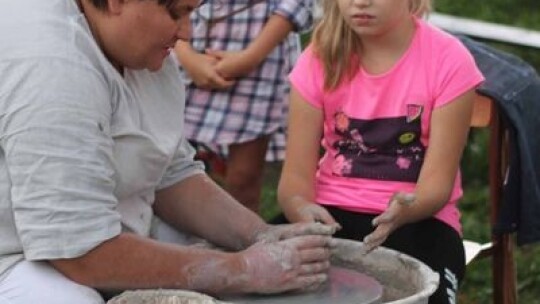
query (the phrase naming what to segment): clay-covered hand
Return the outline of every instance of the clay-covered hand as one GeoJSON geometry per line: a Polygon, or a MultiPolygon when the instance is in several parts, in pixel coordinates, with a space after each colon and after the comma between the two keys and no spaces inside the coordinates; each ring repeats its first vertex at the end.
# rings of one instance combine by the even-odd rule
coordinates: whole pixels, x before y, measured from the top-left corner
{"type": "Polygon", "coordinates": [[[291,238],[298,236],[314,235],[327,236],[332,236],[336,232],[337,226],[333,225],[328,225],[316,222],[310,223],[297,223],[293,224],[271,225],[267,225],[262,231],[258,231],[254,236],[254,242],[261,242],[265,243],[274,242],[291,238]]]}
{"type": "Polygon", "coordinates": [[[392,196],[388,204],[388,208],[381,214],[373,219],[372,223],[375,229],[372,233],[366,236],[363,240],[366,249],[366,253],[371,251],[382,244],[392,232],[405,223],[405,218],[408,208],[415,202],[415,194],[399,192],[392,196]]]}
{"type": "Polygon", "coordinates": [[[299,222],[303,222],[307,223],[314,222],[318,222],[322,223],[341,229],[341,227],[324,207],[314,202],[308,201],[298,195],[289,199],[283,209],[284,209],[285,215],[289,221],[294,223],[299,222]]]}
{"type": "Polygon", "coordinates": [[[268,294],[296,290],[304,291],[316,289],[328,279],[328,272],[330,265],[330,247],[331,237],[318,235],[295,236],[281,241],[269,243],[257,243],[240,253],[245,275],[243,282],[242,292],[268,294]]]}

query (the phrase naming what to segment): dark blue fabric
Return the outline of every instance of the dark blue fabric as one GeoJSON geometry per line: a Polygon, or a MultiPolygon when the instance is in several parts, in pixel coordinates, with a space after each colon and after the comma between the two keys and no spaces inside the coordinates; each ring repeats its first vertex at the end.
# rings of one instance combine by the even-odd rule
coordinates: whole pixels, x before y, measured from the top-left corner
{"type": "Polygon", "coordinates": [[[478,66],[486,78],[485,82],[478,88],[478,92],[495,100],[503,117],[503,125],[509,133],[510,155],[510,166],[506,183],[504,187],[500,217],[495,228],[495,233],[516,232],[518,246],[540,241],[540,78],[536,70],[527,63],[515,56],[496,49],[466,37],[458,36],[474,57],[478,66]]]}

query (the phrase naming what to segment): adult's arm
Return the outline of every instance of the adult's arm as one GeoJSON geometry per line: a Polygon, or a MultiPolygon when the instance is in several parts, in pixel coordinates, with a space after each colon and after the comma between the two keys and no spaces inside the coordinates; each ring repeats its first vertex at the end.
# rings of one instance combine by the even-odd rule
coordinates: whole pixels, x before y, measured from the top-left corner
{"type": "Polygon", "coordinates": [[[219,245],[233,249],[245,249],[235,253],[229,253],[162,243],[130,234],[122,234],[104,242],[90,251],[76,258],[50,260],[51,264],[65,275],[79,283],[96,288],[117,290],[141,288],[177,288],[193,290],[214,294],[237,292],[256,292],[269,293],[297,289],[308,289],[318,286],[327,279],[330,237],[334,230],[321,225],[304,225],[273,227],[266,224],[256,215],[233,199],[197,168],[189,158],[189,152],[183,144],[179,149],[175,164],[162,183],[168,184],[175,175],[185,177],[156,193],[155,211],[157,215],[175,227],[195,233],[219,245]]]}
{"type": "Polygon", "coordinates": [[[269,243],[301,236],[311,235],[330,236],[335,232],[335,227],[320,224],[308,223],[289,225],[268,225],[256,214],[239,203],[213,181],[206,174],[201,173],[192,175],[157,192],[154,208],[156,215],[174,228],[197,235],[210,242],[230,250],[241,250],[258,242],[269,243]]]}
{"type": "Polygon", "coordinates": [[[2,71],[11,76],[10,82],[3,82],[1,87],[11,94],[0,105],[0,110],[3,114],[0,119],[0,141],[11,183],[10,196],[16,228],[25,258],[31,261],[47,261],[67,277],[91,287],[110,289],[166,287],[191,289],[206,292],[273,292],[305,287],[325,281],[329,254],[327,249],[329,238],[322,235],[298,237],[268,244],[256,244],[239,253],[227,253],[162,244],[133,235],[120,233],[120,217],[116,209],[113,148],[110,120],[113,109],[108,85],[97,70],[81,63],[52,58],[6,66],[2,71]]]}
{"type": "MultiPolygon", "coordinates": [[[[238,254],[233,254],[183,248],[162,244],[133,235],[121,233],[120,216],[116,210],[113,145],[110,121],[113,109],[109,89],[99,72],[87,65],[49,57],[47,60],[28,60],[15,65],[8,66],[2,71],[11,76],[11,81],[1,83],[10,87],[1,87],[12,93],[0,105],[0,110],[3,114],[0,120],[0,142],[10,177],[13,216],[25,258],[30,261],[43,260],[48,261],[63,274],[79,283],[107,289],[147,287],[187,287],[194,286],[188,275],[196,266],[212,265],[207,261],[216,261],[216,271],[225,268],[231,276],[245,269],[238,254]]],[[[220,287],[210,282],[210,286],[197,286],[201,289],[238,288],[234,285],[220,287]]]]}
{"type": "MultiPolygon", "coordinates": [[[[220,273],[231,275],[238,275],[242,268],[241,260],[237,254],[227,253],[196,248],[183,247],[159,242],[128,233],[123,233],[104,242],[87,253],[77,258],[49,260],[52,265],[69,278],[81,284],[106,290],[117,290],[143,288],[174,288],[197,289],[201,291],[221,291],[218,287],[208,281],[208,289],[192,285],[190,274],[207,271],[215,272],[218,277],[220,273]]],[[[228,287],[233,289],[233,285],[228,287]]]]}
{"type": "Polygon", "coordinates": [[[84,285],[105,290],[119,290],[145,288],[173,288],[193,290],[213,294],[238,293],[271,293],[302,289],[310,289],[320,285],[328,278],[326,273],[330,265],[328,261],[330,254],[328,249],[330,238],[321,236],[300,236],[273,243],[257,243],[244,251],[236,253],[228,253],[198,248],[184,247],[171,244],[161,243],[130,234],[121,234],[116,237],[103,243],[91,251],[78,258],[51,260],[51,264],[62,273],[74,281],[84,285]]]}
{"type": "Polygon", "coordinates": [[[254,243],[256,234],[268,229],[268,225],[257,215],[239,203],[205,174],[196,174],[181,181],[156,193],[154,208],[156,215],[172,226],[193,233],[215,244],[231,249],[243,249],[254,243]]]}

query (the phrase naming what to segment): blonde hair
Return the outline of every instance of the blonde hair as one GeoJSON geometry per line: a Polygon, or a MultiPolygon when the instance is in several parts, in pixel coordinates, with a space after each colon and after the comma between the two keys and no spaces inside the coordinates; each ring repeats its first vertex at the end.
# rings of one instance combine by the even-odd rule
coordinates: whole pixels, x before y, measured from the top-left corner
{"type": "MultiPolygon", "coordinates": [[[[311,43],[314,49],[316,55],[323,64],[325,78],[324,83],[324,89],[330,91],[336,88],[346,76],[349,80],[357,73],[360,65],[358,56],[361,50],[361,42],[356,34],[346,23],[342,16],[336,0],[319,0],[322,4],[323,14],[312,34],[311,43]]],[[[409,8],[412,15],[421,17],[428,13],[431,9],[431,0],[410,0],[410,6],[409,8]]]]}

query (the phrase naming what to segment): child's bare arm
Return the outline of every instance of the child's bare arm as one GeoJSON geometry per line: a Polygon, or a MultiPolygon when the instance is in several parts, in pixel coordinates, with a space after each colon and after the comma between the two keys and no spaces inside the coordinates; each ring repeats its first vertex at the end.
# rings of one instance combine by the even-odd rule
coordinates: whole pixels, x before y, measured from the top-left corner
{"type": "Polygon", "coordinates": [[[235,81],[228,80],[222,77],[216,70],[216,64],[219,59],[207,54],[202,54],[194,50],[188,42],[179,40],[175,47],[175,53],[180,63],[197,87],[208,89],[224,89],[233,85],[235,81]]]}
{"type": "Polygon", "coordinates": [[[289,121],[288,126],[288,136],[286,148],[286,155],[278,188],[278,202],[289,222],[321,222],[339,229],[340,225],[335,220],[324,208],[315,202],[315,177],[319,158],[320,144],[320,139],[322,135],[324,115],[322,110],[314,107],[305,100],[294,87],[291,88],[289,121]]]}
{"type": "Polygon", "coordinates": [[[434,215],[447,203],[451,196],[462,153],[466,143],[472,113],[474,90],[469,90],[444,106],[434,110],[431,119],[431,131],[429,145],[413,197],[413,202],[407,202],[406,195],[402,194],[395,196],[386,211],[374,219],[373,223],[376,228],[374,232],[367,236],[364,240],[369,250],[382,244],[389,234],[402,225],[424,219],[434,215]]]}
{"type": "Polygon", "coordinates": [[[255,40],[250,43],[246,49],[238,52],[232,52],[212,50],[207,50],[206,53],[220,59],[219,63],[216,66],[218,73],[226,79],[230,79],[244,76],[254,69],[267,57],[280,42],[283,41],[294,28],[293,24],[286,18],[278,14],[274,14],[269,19],[255,40]]]}

